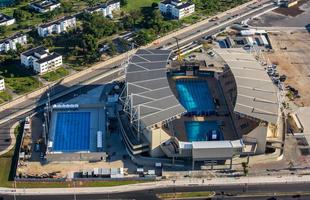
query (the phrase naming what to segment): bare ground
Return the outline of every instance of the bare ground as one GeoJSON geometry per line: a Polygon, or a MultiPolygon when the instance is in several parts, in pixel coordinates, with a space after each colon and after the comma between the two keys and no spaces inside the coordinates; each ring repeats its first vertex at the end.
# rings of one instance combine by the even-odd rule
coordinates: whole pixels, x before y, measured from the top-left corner
{"type": "Polygon", "coordinates": [[[265,53],[272,63],[277,64],[280,75],[284,74],[288,77],[284,85],[289,85],[293,87],[298,90],[301,97],[293,101],[299,106],[310,106],[310,42],[310,35],[308,31],[304,30],[299,30],[297,31],[281,31],[277,32],[269,33],[270,38],[274,52],[272,53],[265,53]]]}

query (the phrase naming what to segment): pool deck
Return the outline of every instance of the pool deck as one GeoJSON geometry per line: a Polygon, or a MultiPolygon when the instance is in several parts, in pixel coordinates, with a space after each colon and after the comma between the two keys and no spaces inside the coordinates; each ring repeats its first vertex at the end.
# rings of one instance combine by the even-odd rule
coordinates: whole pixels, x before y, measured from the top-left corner
{"type": "Polygon", "coordinates": [[[172,91],[178,98],[178,94],[176,89],[175,80],[180,79],[185,79],[183,78],[189,79],[206,80],[208,84],[210,92],[213,98],[218,100],[219,105],[215,105],[215,109],[217,113],[222,114],[219,116],[214,115],[208,116],[183,116],[179,119],[174,120],[172,123],[178,139],[182,141],[188,141],[185,124],[186,121],[216,121],[221,122],[222,125],[218,127],[221,131],[225,140],[231,140],[238,139],[232,131],[233,129],[233,125],[230,116],[224,116],[224,114],[228,114],[229,112],[225,104],[226,104],[225,100],[220,90],[218,81],[212,77],[179,76],[175,77],[171,77],[169,81],[172,91]]]}

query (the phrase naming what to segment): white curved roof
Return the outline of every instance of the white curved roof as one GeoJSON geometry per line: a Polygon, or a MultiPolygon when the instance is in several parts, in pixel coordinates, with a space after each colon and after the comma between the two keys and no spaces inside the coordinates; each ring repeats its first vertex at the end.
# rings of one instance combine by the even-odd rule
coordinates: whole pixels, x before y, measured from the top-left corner
{"type": "Polygon", "coordinates": [[[278,119],[278,112],[279,104],[277,96],[277,89],[266,72],[263,66],[259,64],[257,60],[250,54],[241,48],[236,48],[232,49],[213,49],[227,64],[231,70],[234,76],[236,82],[237,88],[237,97],[236,104],[234,110],[239,113],[253,117],[267,122],[276,123],[278,119]]]}
{"type": "Polygon", "coordinates": [[[144,126],[148,127],[165,120],[169,119],[186,111],[174,95],[170,88],[167,77],[167,71],[166,67],[169,56],[170,58],[171,50],[143,49],[145,50],[138,50],[135,55],[133,55],[126,70],[126,79],[128,95],[132,95],[132,105],[135,110],[140,113],[140,119],[144,126]]]}

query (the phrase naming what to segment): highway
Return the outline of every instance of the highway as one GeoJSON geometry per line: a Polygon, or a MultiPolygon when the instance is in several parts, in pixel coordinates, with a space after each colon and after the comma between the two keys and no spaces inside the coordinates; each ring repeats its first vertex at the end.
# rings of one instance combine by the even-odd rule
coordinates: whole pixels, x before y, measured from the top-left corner
{"type": "MultiPolygon", "coordinates": [[[[211,35],[222,30],[222,29],[231,25],[234,23],[238,22],[256,15],[261,12],[274,5],[270,5],[265,8],[261,6],[265,4],[270,4],[271,1],[267,0],[258,2],[254,5],[248,6],[235,12],[229,12],[224,16],[220,18],[215,22],[210,22],[204,23],[200,26],[191,29],[185,33],[181,34],[177,36],[180,40],[180,44],[183,45],[194,41],[200,38],[205,35],[211,35]],[[240,13],[246,14],[247,13],[251,13],[241,17],[240,13]],[[239,15],[236,17],[237,13],[239,15]],[[214,23],[218,23],[217,25],[214,23]],[[258,9],[255,11],[253,10],[258,9]]],[[[44,94],[38,97],[29,99],[17,105],[12,108],[7,109],[0,112],[0,118],[3,123],[0,126],[0,134],[9,134],[8,131],[12,124],[16,123],[15,122],[23,119],[30,114],[42,109],[41,104],[47,100],[47,96],[48,95],[44,94]],[[13,116],[17,113],[23,113],[18,116],[13,116]],[[32,111],[29,111],[31,107],[32,111]]],[[[49,93],[51,98],[56,95],[58,95],[75,87],[79,85],[85,85],[84,82],[91,80],[97,77],[103,73],[110,71],[113,67],[118,66],[125,60],[121,59],[107,65],[104,61],[101,63],[99,68],[77,79],[73,80],[66,84],[61,83],[56,85],[50,89],[49,93]]],[[[175,48],[175,40],[171,37],[158,44],[150,46],[150,48],[158,48],[162,46],[166,46],[170,49],[175,48]]],[[[106,77],[102,80],[95,82],[99,84],[112,80],[118,76],[116,76],[112,75],[106,77]]],[[[51,103],[63,102],[66,97],[60,97],[51,103]]],[[[6,148],[9,144],[0,145],[0,151],[6,148]]],[[[97,84],[92,83],[84,89],[93,87],[97,84]]],[[[69,94],[69,96],[74,94],[74,91],[69,94]]]]}
{"type": "MultiPolygon", "coordinates": [[[[38,200],[42,199],[47,200],[52,200],[56,199],[69,200],[75,199],[84,200],[109,199],[134,199],[149,200],[158,199],[155,194],[168,193],[181,192],[204,191],[215,191],[217,195],[211,199],[231,199],[238,200],[245,199],[258,200],[263,199],[265,200],[271,197],[280,197],[276,199],[310,199],[310,194],[309,192],[310,184],[294,184],[260,184],[245,186],[232,185],[220,186],[197,186],[175,187],[166,187],[158,189],[144,190],[137,191],[133,192],[115,193],[97,194],[86,194],[80,195],[76,194],[64,195],[34,195],[30,196],[24,195],[18,196],[17,194],[15,197],[16,200],[38,200]]],[[[14,200],[14,195],[4,195],[2,200],[14,200]]]]}

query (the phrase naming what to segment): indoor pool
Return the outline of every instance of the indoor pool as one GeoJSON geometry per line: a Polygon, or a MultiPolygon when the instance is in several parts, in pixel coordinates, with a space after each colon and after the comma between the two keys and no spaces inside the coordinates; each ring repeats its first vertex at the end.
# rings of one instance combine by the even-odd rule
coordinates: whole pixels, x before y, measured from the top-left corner
{"type": "Polygon", "coordinates": [[[56,125],[54,138],[53,145],[53,151],[69,152],[86,151],[90,150],[90,112],[58,112],[57,115],[56,125]]]}

